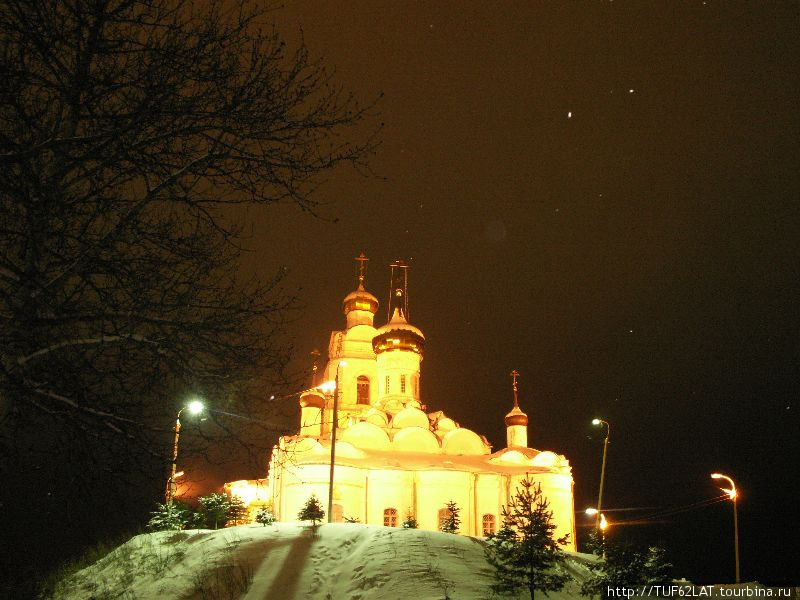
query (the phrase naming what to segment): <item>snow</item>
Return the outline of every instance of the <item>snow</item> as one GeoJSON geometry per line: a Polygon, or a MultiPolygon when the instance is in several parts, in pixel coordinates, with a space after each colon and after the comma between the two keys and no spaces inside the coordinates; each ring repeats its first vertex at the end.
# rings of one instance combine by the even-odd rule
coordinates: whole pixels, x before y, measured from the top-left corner
{"type": "MultiPolygon", "coordinates": [[[[313,529],[309,524],[280,522],[267,527],[257,524],[214,530],[169,531],[136,536],[94,564],[65,579],[54,597],[65,600],[120,598],[127,600],[217,600],[475,600],[496,597],[491,593],[492,571],[484,559],[483,540],[461,535],[348,523],[325,524],[313,529]]],[[[598,559],[590,555],[568,552],[565,568],[571,578],[562,591],[536,597],[551,600],[586,600],[579,594],[580,584],[590,575],[585,563],[598,559]]],[[[674,582],[685,592],[672,591],[668,596],[719,596],[719,590],[710,593],[685,581],[674,582]]],[[[721,587],[758,589],[764,586],[751,583],[721,587]]],[[[529,598],[525,591],[517,600],[529,598]]]]}
{"type": "MultiPolygon", "coordinates": [[[[434,599],[455,598],[469,600],[489,597],[492,573],[484,558],[483,541],[472,537],[427,531],[342,523],[320,525],[316,530],[306,523],[276,523],[271,526],[247,525],[222,529],[160,532],[136,536],[96,563],[65,580],[57,596],[65,600],[90,598],[171,599],[229,598],[239,600],[325,600],[434,599]]],[[[588,571],[582,563],[593,558],[569,552],[567,568],[573,577],[563,592],[550,593],[549,600],[579,599],[578,590],[588,571]]]]}

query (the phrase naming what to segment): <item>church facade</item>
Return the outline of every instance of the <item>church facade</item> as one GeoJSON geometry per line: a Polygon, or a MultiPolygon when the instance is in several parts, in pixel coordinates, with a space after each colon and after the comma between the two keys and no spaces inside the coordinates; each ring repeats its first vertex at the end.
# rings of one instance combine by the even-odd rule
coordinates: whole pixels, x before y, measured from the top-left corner
{"type": "Polygon", "coordinates": [[[344,330],[332,331],[322,383],[300,394],[300,423],[297,435],[283,436],[272,450],[267,479],[226,483],[227,492],[241,497],[252,509],[269,504],[279,520],[293,520],[312,493],[327,507],[332,458],[334,467],[332,509],[332,521],[355,520],[370,524],[398,526],[411,515],[422,529],[437,530],[447,513],[446,503],[454,501],[460,509],[460,533],[484,537],[502,525],[502,509],[525,476],[540,484],[557,524],[556,537],[570,533],[569,549],[576,549],[572,470],[565,456],[528,447],[528,417],[518,406],[516,372],[513,373],[513,408],[505,416],[507,446],[494,453],[487,439],[423,403],[420,375],[425,343],[424,333],[408,322],[407,267],[401,262],[393,263],[386,324],[376,328],[374,322],[379,306],[378,299],[364,288],[364,256],[362,254],[357,288],[343,299],[344,330]]]}

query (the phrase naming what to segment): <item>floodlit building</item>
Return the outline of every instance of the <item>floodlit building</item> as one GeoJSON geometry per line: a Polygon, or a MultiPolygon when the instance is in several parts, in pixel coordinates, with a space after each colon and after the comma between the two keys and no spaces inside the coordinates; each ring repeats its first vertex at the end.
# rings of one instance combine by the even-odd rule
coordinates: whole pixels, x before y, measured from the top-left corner
{"type": "Polygon", "coordinates": [[[378,299],[364,288],[364,254],[357,259],[360,265],[357,288],[343,299],[345,329],[331,333],[322,382],[298,396],[301,410],[298,434],[282,437],[272,451],[267,479],[226,483],[227,492],[241,496],[253,509],[269,504],[279,520],[295,520],[301,508],[313,493],[327,508],[332,456],[332,440],[335,436],[332,520],[356,519],[362,523],[398,526],[410,514],[422,529],[437,530],[447,512],[445,504],[454,500],[460,508],[461,533],[483,537],[501,526],[502,509],[526,475],[540,483],[557,523],[556,537],[570,533],[570,550],[576,547],[571,466],[565,456],[528,447],[528,418],[518,405],[517,372],[513,373],[513,407],[505,416],[508,446],[494,453],[485,437],[459,424],[424,401],[420,375],[425,343],[424,333],[408,321],[407,268],[400,260],[392,265],[387,324],[375,328],[374,320],[379,308],[378,299]]]}

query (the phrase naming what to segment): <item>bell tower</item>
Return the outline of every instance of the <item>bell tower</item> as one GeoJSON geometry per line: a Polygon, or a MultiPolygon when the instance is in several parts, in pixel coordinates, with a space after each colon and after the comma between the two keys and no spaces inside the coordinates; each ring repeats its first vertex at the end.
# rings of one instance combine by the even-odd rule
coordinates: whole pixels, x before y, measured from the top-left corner
{"type": "Polygon", "coordinates": [[[391,264],[389,307],[389,322],[378,330],[372,341],[373,349],[376,355],[378,395],[378,404],[388,413],[395,413],[411,403],[411,406],[420,407],[420,364],[422,359],[425,337],[419,329],[408,322],[408,267],[403,261],[399,260],[391,264]]]}

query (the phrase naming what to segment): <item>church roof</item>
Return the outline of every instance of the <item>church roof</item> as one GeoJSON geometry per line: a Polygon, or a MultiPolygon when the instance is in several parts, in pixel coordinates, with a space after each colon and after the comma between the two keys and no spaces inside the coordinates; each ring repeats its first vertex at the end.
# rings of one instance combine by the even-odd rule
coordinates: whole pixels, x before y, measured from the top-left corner
{"type": "Polygon", "coordinates": [[[377,313],[379,303],[376,297],[364,288],[363,283],[359,283],[358,288],[347,295],[343,300],[343,312],[346,314],[353,310],[361,310],[368,311],[374,314],[377,313]]]}

